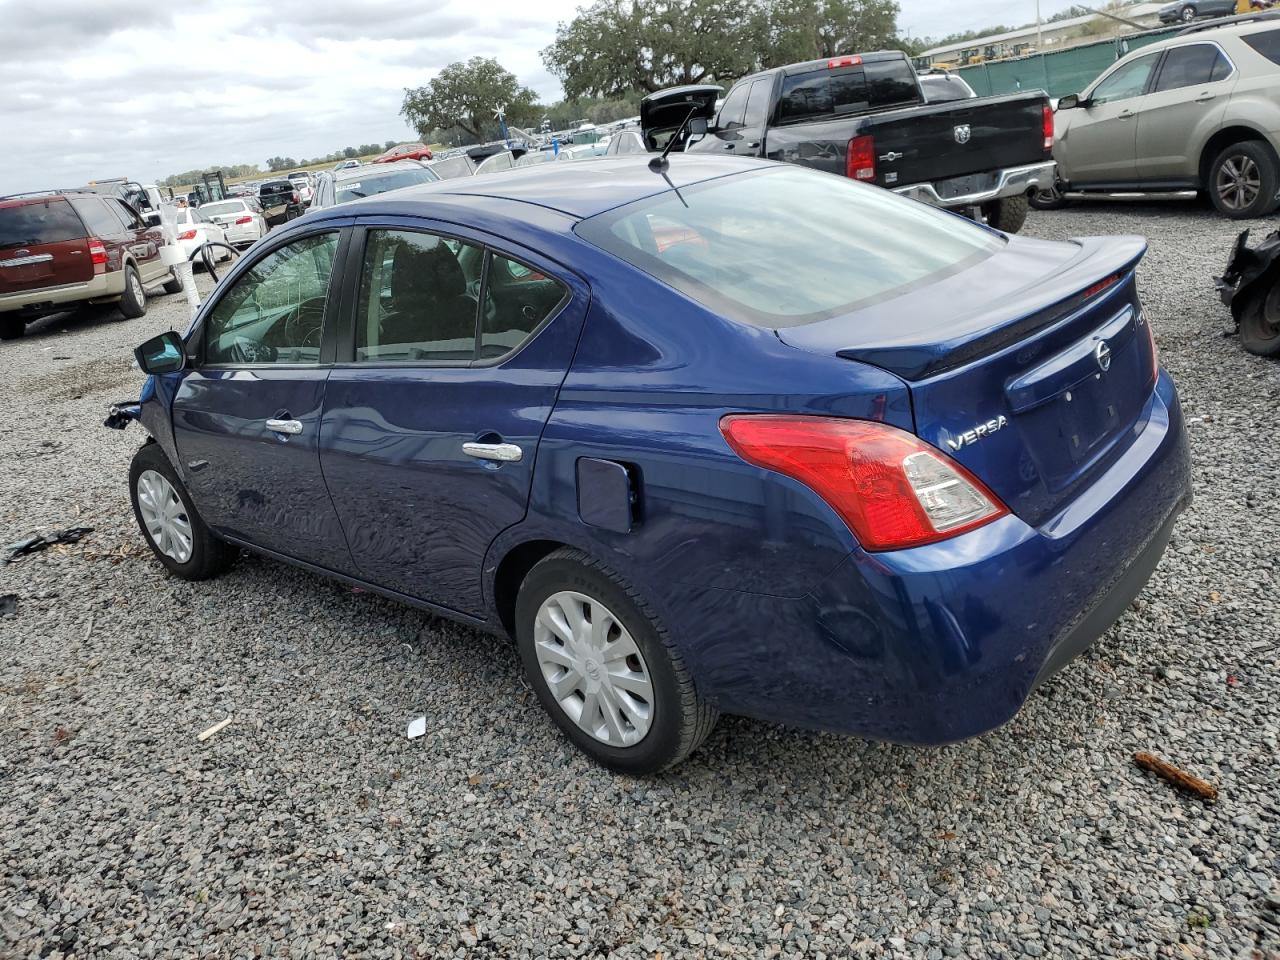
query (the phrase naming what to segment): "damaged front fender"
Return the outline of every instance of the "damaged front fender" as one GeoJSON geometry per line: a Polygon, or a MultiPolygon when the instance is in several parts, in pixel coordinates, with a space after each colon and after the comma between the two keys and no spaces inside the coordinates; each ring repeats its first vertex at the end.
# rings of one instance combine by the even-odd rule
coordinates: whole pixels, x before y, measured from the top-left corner
{"type": "Polygon", "coordinates": [[[1233,248],[1223,276],[1215,278],[1215,285],[1221,299],[1230,309],[1243,346],[1250,352],[1262,356],[1280,356],[1280,231],[1274,232],[1252,249],[1248,246],[1250,231],[1245,230],[1239,236],[1233,248]]]}
{"type": "Polygon", "coordinates": [[[131,421],[141,420],[141,401],[122,401],[108,405],[108,415],[104,422],[104,426],[112,429],[125,430],[131,421]]]}

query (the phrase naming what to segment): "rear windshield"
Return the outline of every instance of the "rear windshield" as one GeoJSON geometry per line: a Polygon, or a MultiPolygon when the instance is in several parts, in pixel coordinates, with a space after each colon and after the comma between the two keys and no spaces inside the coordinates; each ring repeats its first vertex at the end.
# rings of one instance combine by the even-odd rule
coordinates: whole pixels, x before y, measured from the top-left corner
{"type": "Polygon", "coordinates": [[[279,181],[274,183],[263,184],[260,188],[260,194],[285,193],[292,193],[295,188],[294,184],[289,181],[279,181]]]}
{"type": "Polygon", "coordinates": [[[224,201],[205,204],[200,207],[201,214],[207,217],[211,216],[233,214],[245,212],[246,206],[242,201],[224,201]]]}
{"type": "Polygon", "coordinates": [[[820,320],[898,296],[974,265],[1003,248],[1003,237],[960,217],[842,177],[791,167],[721,178],[641,200],[581,222],[575,229],[580,236],[726,316],[763,328],[791,327],[820,320]]]}
{"type": "Polygon", "coordinates": [[[1280,64],[1280,29],[1251,34],[1241,37],[1243,41],[1260,54],[1275,64],[1280,64]]]}
{"type": "Polygon", "coordinates": [[[778,123],[806,122],[855,113],[874,111],[917,102],[919,97],[914,71],[906,60],[893,59],[866,63],[860,66],[832,70],[827,68],[784,77],[778,106],[778,123]]]}
{"type": "Polygon", "coordinates": [[[66,199],[52,198],[0,208],[0,249],[13,247],[55,243],[87,237],[85,227],[66,199]]]}
{"type": "Polygon", "coordinates": [[[431,170],[424,168],[393,171],[382,173],[371,172],[361,176],[339,182],[336,187],[336,204],[372,196],[396,189],[435,181],[439,179],[431,170]]]}
{"type": "Polygon", "coordinates": [[[450,179],[470,175],[473,168],[471,161],[466,156],[457,156],[430,163],[430,169],[442,179],[450,179]]]}

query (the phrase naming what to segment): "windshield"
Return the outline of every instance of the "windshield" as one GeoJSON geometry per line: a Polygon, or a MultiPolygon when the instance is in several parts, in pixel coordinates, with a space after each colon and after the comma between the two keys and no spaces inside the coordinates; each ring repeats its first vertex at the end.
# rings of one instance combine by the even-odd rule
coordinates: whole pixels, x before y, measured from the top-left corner
{"type": "Polygon", "coordinates": [[[246,207],[244,203],[239,201],[225,201],[204,204],[200,208],[201,215],[207,217],[241,213],[245,211],[246,207]]]}
{"type": "Polygon", "coordinates": [[[393,171],[382,173],[371,172],[336,184],[336,203],[341,203],[376,195],[400,188],[436,181],[440,178],[428,168],[419,168],[393,171]]]}
{"type": "Polygon", "coordinates": [[[790,167],[716,179],[642,200],[585,220],[575,228],[578,235],[670,285],[716,311],[752,325],[771,328],[794,326],[819,320],[900,295],[968,267],[995,254],[1006,242],[1000,235],[954,215],[842,177],[790,167]]]}

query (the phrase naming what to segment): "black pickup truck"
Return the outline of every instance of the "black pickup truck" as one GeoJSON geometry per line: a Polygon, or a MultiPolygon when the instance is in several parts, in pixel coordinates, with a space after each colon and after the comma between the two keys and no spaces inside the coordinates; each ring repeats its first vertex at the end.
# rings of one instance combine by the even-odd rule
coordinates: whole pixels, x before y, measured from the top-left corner
{"type": "Polygon", "coordinates": [[[657,149],[690,111],[709,122],[708,135],[683,145],[690,152],[724,152],[801,164],[875,184],[924,202],[963,212],[1007,232],[1016,232],[1025,221],[1028,193],[1053,183],[1053,114],[1046,94],[1038,92],[926,104],[916,73],[904,52],[886,51],[792,64],[743,77],[732,86],[716,114],[714,105],[721,88],[709,85],[674,88],[652,94],[641,103],[642,124],[649,149],[657,149]]]}

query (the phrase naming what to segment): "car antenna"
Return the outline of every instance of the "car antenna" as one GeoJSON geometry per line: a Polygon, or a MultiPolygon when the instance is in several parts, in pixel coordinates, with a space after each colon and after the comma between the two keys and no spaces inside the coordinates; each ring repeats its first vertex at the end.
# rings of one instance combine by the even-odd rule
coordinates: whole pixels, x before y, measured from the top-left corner
{"type": "Polygon", "coordinates": [[[669,165],[668,155],[697,111],[697,106],[693,106],[680,125],[669,139],[661,154],[649,161],[649,167],[656,172],[663,173],[669,165]]]}

